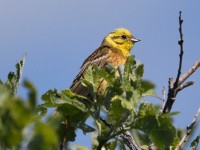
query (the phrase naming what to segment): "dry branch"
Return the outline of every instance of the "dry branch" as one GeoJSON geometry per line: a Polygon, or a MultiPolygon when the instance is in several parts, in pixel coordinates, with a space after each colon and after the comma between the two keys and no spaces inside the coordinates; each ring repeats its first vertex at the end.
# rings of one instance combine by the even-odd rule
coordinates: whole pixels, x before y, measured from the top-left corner
{"type": "Polygon", "coordinates": [[[179,39],[178,43],[180,46],[179,62],[179,66],[177,76],[175,82],[173,78],[169,78],[168,87],[168,93],[167,100],[163,108],[162,112],[165,113],[170,112],[174,102],[176,100],[176,96],[178,93],[179,92],[185,88],[194,84],[194,81],[189,81],[185,83],[184,83],[189,76],[195,72],[200,65],[200,60],[197,61],[185,74],[181,75],[182,63],[184,50],[183,52],[183,42],[184,42],[183,38],[182,25],[183,21],[181,17],[181,11],[179,14],[179,25],[180,41],[179,39]]]}
{"type": "Polygon", "coordinates": [[[138,147],[135,141],[131,135],[127,130],[126,132],[119,136],[122,137],[125,141],[130,150],[140,150],[142,149],[138,147]]]}
{"type": "Polygon", "coordinates": [[[193,129],[193,128],[197,121],[198,117],[200,114],[200,108],[199,108],[193,119],[192,123],[187,127],[185,135],[184,135],[179,143],[175,149],[175,150],[179,150],[182,144],[183,146],[183,143],[185,143],[187,139],[190,135],[193,129]]]}

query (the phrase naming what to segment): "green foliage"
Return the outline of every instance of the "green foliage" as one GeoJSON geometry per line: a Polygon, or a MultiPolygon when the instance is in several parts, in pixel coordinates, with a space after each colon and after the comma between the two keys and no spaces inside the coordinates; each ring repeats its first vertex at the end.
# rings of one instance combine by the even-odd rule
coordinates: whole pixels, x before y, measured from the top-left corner
{"type": "Polygon", "coordinates": [[[22,74],[25,61],[25,56],[27,55],[24,55],[22,60],[21,60],[15,65],[16,69],[16,74],[15,72],[11,72],[8,74],[8,78],[5,84],[5,85],[13,95],[17,93],[17,91],[21,77],[22,74]]]}
{"type": "Polygon", "coordinates": [[[38,115],[38,110],[36,105],[37,93],[35,88],[32,83],[28,81],[24,81],[24,87],[27,89],[28,93],[27,99],[23,99],[20,97],[16,96],[19,83],[21,76],[25,58],[16,64],[16,73],[13,72],[9,73],[7,81],[4,84],[1,80],[0,82],[0,137],[0,149],[23,149],[21,148],[28,149],[37,149],[41,150],[45,149],[56,148],[58,144],[58,139],[52,127],[45,123],[41,121],[38,115]]]}
{"type": "Polygon", "coordinates": [[[148,103],[140,103],[141,98],[144,96],[155,96],[154,88],[154,84],[149,81],[142,79],[144,68],[143,64],[137,64],[132,55],[128,60],[124,66],[120,66],[117,70],[109,63],[105,69],[101,69],[95,66],[93,67],[89,67],[82,81],[83,85],[86,86],[92,96],[93,100],[87,98],[83,99],[92,103],[92,106],[86,104],[85,107],[89,108],[89,112],[91,117],[93,117],[98,133],[96,137],[98,141],[93,143],[93,148],[96,149],[99,145],[103,145],[107,148],[111,146],[113,150],[118,144],[126,144],[123,142],[119,142],[118,135],[127,131],[135,130],[139,130],[144,133],[148,137],[149,141],[152,141],[157,147],[162,148],[169,148],[172,144],[176,136],[176,130],[172,123],[170,114],[160,114],[158,107],[152,105],[148,103]],[[98,93],[99,86],[102,81],[104,82],[103,86],[104,92],[98,93]],[[104,112],[104,117],[105,123],[100,120],[101,116],[101,112],[104,112]]]}
{"type": "MultiPolygon", "coordinates": [[[[74,141],[76,136],[75,130],[78,128],[82,129],[83,133],[93,132],[95,129],[86,124],[85,123],[87,116],[88,118],[88,113],[86,108],[84,104],[78,100],[82,100],[86,99],[82,96],[76,95],[69,90],[64,90],[59,93],[57,90],[48,90],[43,96],[42,94],[42,99],[45,103],[38,107],[43,108],[56,107],[56,111],[54,111],[53,115],[48,119],[48,123],[56,129],[58,136],[60,132],[61,133],[65,130],[65,125],[62,123],[66,121],[67,118],[67,122],[70,122],[67,127],[68,131],[66,135],[65,134],[67,141],[74,141]]],[[[62,138],[64,134],[60,134],[60,138],[62,138]]]]}
{"type": "MultiPolygon", "coordinates": [[[[16,65],[16,73],[10,72],[7,80],[4,84],[0,79],[0,145],[2,149],[8,148],[17,149],[23,148],[26,149],[58,149],[58,144],[65,138],[67,146],[67,142],[76,140],[76,129],[79,128],[85,133],[92,133],[92,149],[103,148],[113,150],[117,147],[123,149],[127,149],[126,142],[119,136],[128,131],[145,150],[151,142],[159,149],[168,149],[174,147],[178,144],[180,131],[173,126],[172,118],[176,113],[161,114],[160,111],[161,108],[141,99],[145,96],[156,96],[154,89],[155,85],[151,82],[143,79],[144,65],[136,63],[134,56],[130,56],[125,65],[114,68],[112,64],[108,64],[104,69],[99,68],[96,66],[90,66],[81,80],[82,84],[87,88],[91,96],[85,97],[76,94],[68,89],[60,91],[55,90],[49,90],[42,95],[43,104],[37,106],[37,91],[30,81],[24,81],[23,86],[28,90],[27,99],[22,99],[16,95],[24,64],[25,58],[16,65]],[[93,126],[86,124],[86,120],[90,117],[94,122],[93,126]],[[47,118],[47,109],[54,108],[54,112],[47,118]],[[47,121],[42,121],[44,116],[47,121]]],[[[88,148],[76,145],[71,149],[86,149],[88,148]]],[[[197,145],[199,141],[196,139],[191,147],[197,145]]]]}
{"type": "Polygon", "coordinates": [[[23,136],[22,132],[25,126],[32,122],[32,118],[33,120],[32,110],[30,106],[25,102],[23,102],[20,98],[14,97],[11,95],[7,93],[1,93],[0,96],[1,94],[0,101],[1,99],[0,108],[0,113],[1,117],[0,124],[0,140],[5,142],[3,143],[9,146],[15,145],[13,146],[15,146],[19,145],[21,140],[22,140],[23,136]]]}
{"type": "Polygon", "coordinates": [[[52,128],[47,124],[40,122],[36,122],[34,126],[34,127],[33,131],[32,136],[29,143],[28,144],[28,148],[29,150],[33,150],[38,149],[36,150],[52,149],[56,149],[57,147],[58,142],[57,140],[57,136],[52,128]]]}
{"type": "Polygon", "coordinates": [[[170,114],[164,114],[158,113],[158,110],[152,104],[146,103],[141,103],[138,113],[136,118],[137,118],[135,122],[133,123],[133,127],[142,131],[149,136],[149,138],[155,145],[157,147],[161,149],[166,149],[171,146],[173,142],[176,135],[176,130],[172,123],[171,119],[169,115],[170,114]]]}
{"type": "Polygon", "coordinates": [[[192,142],[190,146],[192,150],[196,150],[200,140],[200,136],[197,136],[192,142]]]}
{"type": "MultiPolygon", "coordinates": [[[[89,68],[89,72],[93,72],[95,74],[95,78],[93,82],[95,86],[94,91],[91,84],[90,89],[93,95],[97,93],[95,89],[99,86],[98,84],[100,79],[106,80],[107,84],[105,95],[100,97],[97,101],[106,101],[96,109],[99,110],[104,111],[104,117],[107,123],[111,125],[111,127],[106,126],[105,123],[100,122],[95,118],[93,119],[97,122],[98,133],[97,137],[98,141],[98,144],[92,146],[95,148],[103,142],[105,147],[108,145],[108,141],[112,139],[114,143],[115,142],[119,141],[118,136],[126,131],[140,130],[140,132],[143,132],[143,136],[147,136],[148,143],[143,143],[147,145],[150,141],[154,143],[158,148],[165,149],[169,148],[173,143],[176,137],[176,130],[172,123],[171,114],[161,114],[159,111],[160,107],[154,106],[152,104],[145,102],[139,102],[143,96],[154,96],[156,95],[153,89],[155,87],[154,84],[149,81],[142,79],[144,68],[143,64],[137,64],[133,56],[129,58],[124,66],[120,66],[117,70],[110,66],[105,69],[89,68]]],[[[85,76],[84,81],[89,83],[91,77],[85,76]]],[[[120,142],[121,145],[126,143],[120,142]]]]}

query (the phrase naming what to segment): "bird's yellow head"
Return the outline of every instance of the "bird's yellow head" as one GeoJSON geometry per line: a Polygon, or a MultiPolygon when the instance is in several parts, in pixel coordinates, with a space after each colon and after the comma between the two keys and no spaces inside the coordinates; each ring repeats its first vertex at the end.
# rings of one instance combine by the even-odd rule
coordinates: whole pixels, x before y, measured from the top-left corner
{"type": "Polygon", "coordinates": [[[141,41],[135,37],[131,34],[129,30],[123,28],[119,28],[115,30],[108,34],[104,39],[102,43],[102,46],[106,45],[107,46],[111,47],[112,49],[121,53],[126,57],[128,57],[130,54],[130,52],[132,48],[135,43],[136,42],[141,41]]]}

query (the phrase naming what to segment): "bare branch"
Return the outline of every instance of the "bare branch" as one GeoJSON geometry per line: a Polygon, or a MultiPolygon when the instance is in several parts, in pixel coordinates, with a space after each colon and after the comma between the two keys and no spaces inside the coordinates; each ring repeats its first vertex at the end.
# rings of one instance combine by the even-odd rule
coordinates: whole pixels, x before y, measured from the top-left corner
{"type": "Polygon", "coordinates": [[[165,85],[162,90],[162,97],[164,103],[166,100],[166,90],[165,85]]]}
{"type": "Polygon", "coordinates": [[[179,82],[181,84],[191,75],[200,67],[200,59],[198,60],[197,60],[193,66],[184,74],[180,77],[179,82]]]}
{"type": "Polygon", "coordinates": [[[168,85],[168,93],[167,100],[163,108],[162,113],[170,112],[171,109],[174,102],[176,98],[176,92],[174,88],[174,82],[173,78],[169,78],[168,85]]]}
{"type": "Polygon", "coordinates": [[[182,25],[183,21],[181,17],[181,11],[179,14],[179,25],[180,41],[179,39],[178,43],[180,47],[179,62],[179,66],[177,76],[175,81],[174,82],[173,78],[169,78],[168,85],[168,93],[167,100],[163,108],[162,112],[165,113],[170,112],[174,102],[176,100],[176,96],[178,93],[179,92],[185,88],[194,84],[194,81],[189,81],[185,83],[184,83],[189,76],[195,72],[200,65],[200,60],[197,61],[186,73],[181,76],[181,72],[183,56],[184,51],[183,50],[183,38],[182,25]]]}
{"type": "Polygon", "coordinates": [[[179,13],[179,26],[180,40],[179,39],[178,43],[180,46],[180,51],[179,58],[180,56],[179,62],[179,66],[177,75],[176,80],[174,84],[175,89],[179,84],[179,80],[181,73],[182,64],[183,54],[184,53],[183,50],[183,41],[184,43],[183,38],[182,25],[183,21],[181,17],[181,10],[179,13]]]}
{"type": "Polygon", "coordinates": [[[179,150],[182,144],[186,142],[192,131],[194,126],[197,121],[198,118],[200,114],[200,108],[199,108],[193,119],[192,123],[188,126],[185,134],[182,138],[181,140],[175,149],[175,150],[179,150]]]}
{"type": "Polygon", "coordinates": [[[160,111],[161,113],[164,108],[166,100],[166,90],[165,85],[162,90],[162,96],[163,102],[162,107],[160,111]]]}
{"type": "Polygon", "coordinates": [[[170,112],[171,109],[174,102],[176,98],[177,93],[185,88],[194,84],[194,81],[189,81],[185,83],[183,82],[187,80],[200,66],[200,59],[198,60],[197,60],[195,64],[190,68],[189,68],[187,72],[180,77],[179,80],[178,87],[174,87],[174,83],[175,85],[173,78],[169,78],[168,87],[168,93],[167,102],[166,102],[164,107],[163,109],[163,113],[170,112]]]}
{"type": "MultiPolygon", "coordinates": [[[[131,150],[140,150],[140,149],[137,145],[135,141],[131,135],[127,130],[126,132],[125,132],[119,136],[122,138],[123,138],[127,145],[130,149],[131,150]]],[[[100,119],[104,124],[106,126],[110,129],[112,129],[112,124],[110,124],[105,120],[100,117],[100,119]]],[[[103,141],[100,143],[98,147],[99,147],[100,150],[101,148],[106,141],[107,140],[103,141]]]]}
{"type": "Polygon", "coordinates": [[[130,133],[127,131],[121,135],[119,136],[122,137],[126,142],[126,143],[130,150],[141,150],[137,145],[130,133]]]}
{"type": "Polygon", "coordinates": [[[185,88],[194,84],[194,81],[188,81],[188,82],[181,84],[177,89],[177,93],[185,88]]]}

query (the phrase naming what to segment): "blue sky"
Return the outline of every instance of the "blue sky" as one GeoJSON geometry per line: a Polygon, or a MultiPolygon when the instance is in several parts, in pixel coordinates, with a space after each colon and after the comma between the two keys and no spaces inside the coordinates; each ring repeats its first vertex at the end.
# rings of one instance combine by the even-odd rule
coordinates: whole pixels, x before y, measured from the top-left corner
{"type": "MultiPolygon", "coordinates": [[[[54,1],[52,0],[20,0],[16,1],[6,0],[0,0],[0,7],[0,78],[5,82],[8,72],[15,69],[14,65],[22,56],[26,51],[27,57],[23,75],[23,79],[28,79],[34,83],[38,90],[39,97],[48,90],[56,88],[60,90],[69,87],[73,79],[78,72],[83,60],[99,46],[105,36],[114,29],[121,27],[128,28],[134,35],[142,40],[133,47],[132,54],[136,55],[136,59],[144,63],[145,67],[144,78],[153,81],[156,85],[156,91],[161,96],[162,87],[168,85],[168,78],[176,76],[179,58],[179,47],[177,43],[179,37],[178,26],[178,14],[181,9],[184,21],[183,25],[184,39],[184,48],[183,71],[184,73],[200,56],[199,42],[200,28],[199,10],[200,2],[197,0],[190,1],[172,0],[165,1],[157,0],[146,1],[126,0],[119,2],[112,0],[108,1],[104,0],[99,1],[89,0],[80,1],[76,0],[71,1],[67,0],[54,1]]],[[[176,126],[184,128],[191,122],[195,113],[200,105],[200,80],[199,71],[189,78],[195,81],[195,85],[186,89],[178,94],[177,100],[174,105],[172,111],[179,111],[182,113],[175,117],[176,126]]],[[[22,87],[19,91],[20,96],[25,96],[25,92],[22,87]]],[[[87,141],[79,139],[79,143],[84,145],[87,141]]],[[[154,99],[155,103],[159,103],[158,99],[154,99]]],[[[200,130],[197,130],[198,135],[200,130]]]]}

